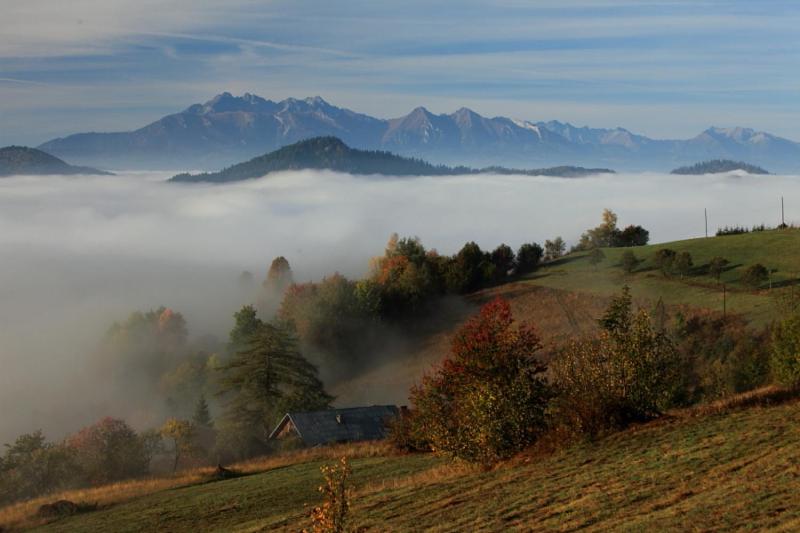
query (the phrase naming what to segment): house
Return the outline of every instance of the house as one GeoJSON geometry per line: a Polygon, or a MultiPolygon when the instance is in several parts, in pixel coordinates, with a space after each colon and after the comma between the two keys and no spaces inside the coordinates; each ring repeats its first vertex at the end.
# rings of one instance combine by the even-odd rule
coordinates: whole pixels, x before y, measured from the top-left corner
{"type": "Polygon", "coordinates": [[[388,432],[388,424],[399,415],[400,411],[395,405],[376,405],[372,406],[336,409],[308,412],[290,412],[284,416],[269,436],[270,440],[279,440],[287,438],[297,438],[306,446],[311,447],[325,444],[371,440],[379,440],[385,438],[388,432]]]}

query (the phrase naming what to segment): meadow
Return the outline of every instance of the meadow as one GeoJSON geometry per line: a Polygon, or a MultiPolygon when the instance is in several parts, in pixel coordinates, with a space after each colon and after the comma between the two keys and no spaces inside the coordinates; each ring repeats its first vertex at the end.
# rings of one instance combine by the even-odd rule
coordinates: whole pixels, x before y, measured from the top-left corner
{"type": "MultiPolygon", "coordinates": [[[[103,498],[103,489],[82,495],[87,502],[94,498],[101,503],[97,511],[72,516],[38,526],[41,531],[297,531],[310,526],[309,511],[319,501],[320,467],[341,455],[350,455],[355,489],[351,504],[355,525],[369,531],[474,531],[575,530],[606,531],[703,530],[727,531],[771,529],[789,531],[800,527],[800,497],[795,489],[800,473],[800,404],[795,399],[781,404],[779,391],[767,388],[718,405],[670,412],[667,417],[591,442],[579,442],[558,451],[536,448],[490,470],[469,467],[432,454],[399,455],[380,445],[354,445],[289,455],[239,467],[251,475],[215,482],[178,477],[175,487],[164,487],[144,496],[123,491],[103,498]]],[[[29,514],[35,507],[34,502],[0,514],[6,524],[35,525],[29,514]]]]}

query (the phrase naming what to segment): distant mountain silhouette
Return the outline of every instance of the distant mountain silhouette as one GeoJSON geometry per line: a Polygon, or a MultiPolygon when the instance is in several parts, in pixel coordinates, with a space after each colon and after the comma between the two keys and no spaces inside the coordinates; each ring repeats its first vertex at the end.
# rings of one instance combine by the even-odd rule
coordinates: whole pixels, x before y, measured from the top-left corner
{"type": "Polygon", "coordinates": [[[526,167],[562,165],[600,165],[629,170],[666,170],[705,159],[726,159],[745,160],[777,170],[800,171],[800,144],[766,133],[744,128],[711,128],[688,140],[657,140],[633,133],[622,128],[609,129],[581,127],[558,121],[534,122],[503,117],[488,118],[464,107],[451,114],[435,114],[420,106],[399,119],[381,119],[334,106],[319,97],[274,102],[249,93],[239,97],[224,92],[203,104],[196,104],[134,131],[109,133],[80,133],[48,141],[38,148],[79,163],[120,168],[220,168],[308,138],[333,135],[356,149],[383,150],[445,164],[494,165],[526,167]]]}
{"type": "Polygon", "coordinates": [[[685,166],[677,168],[671,171],[671,174],[684,175],[696,175],[731,172],[737,170],[746,172],[750,174],[765,175],[770,173],[768,171],[760,167],[746,163],[729,160],[722,160],[718,159],[708,161],[700,162],[690,166],[685,166]]]}
{"type": "Polygon", "coordinates": [[[19,175],[54,175],[93,174],[108,175],[109,173],[88,167],[73,166],[60,159],[42,151],[34,148],[19,146],[0,147],[0,176],[19,175]]]}
{"type": "Polygon", "coordinates": [[[272,172],[309,169],[324,169],[360,175],[378,174],[400,176],[437,176],[486,173],[505,174],[550,175],[556,176],[576,177],[603,172],[614,172],[607,169],[586,169],[575,167],[560,167],[552,169],[518,170],[496,167],[481,169],[474,169],[466,167],[452,167],[431,164],[419,159],[404,157],[383,151],[352,149],[336,137],[329,136],[304,140],[250,160],[227,168],[218,172],[194,174],[185,173],[174,176],[170,181],[179,182],[199,182],[226,183],[262,177],[272,172]]]}

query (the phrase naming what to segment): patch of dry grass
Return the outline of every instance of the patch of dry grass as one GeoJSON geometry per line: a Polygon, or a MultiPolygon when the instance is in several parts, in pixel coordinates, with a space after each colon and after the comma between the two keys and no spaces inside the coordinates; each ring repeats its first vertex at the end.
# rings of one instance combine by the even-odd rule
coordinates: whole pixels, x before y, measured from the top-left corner
{"type": "MultiPolygon", "coordinates": [[[[10,528],[25,528],[43,524],[42,520],[35,515],[41,505],[60,500],[67,500],[77,503],[97,504],[100,509],[166,490],[194,485],[207,482],[215,467],[208,466],[181,471],[174,475],[136,479],[95,487],[68,490],[9,505],[0,509],[0,525],[10,528]]],[[[266,472],[272,469],[298,464],[323,460],[334,460],[344,456],[352,458],[387,456],[395,453],[390,445],[384,442],[362,442],[296,450],[274,455],[260,457],[234,464],[229,468],[244,474],[253,474],[266,472]]]]}

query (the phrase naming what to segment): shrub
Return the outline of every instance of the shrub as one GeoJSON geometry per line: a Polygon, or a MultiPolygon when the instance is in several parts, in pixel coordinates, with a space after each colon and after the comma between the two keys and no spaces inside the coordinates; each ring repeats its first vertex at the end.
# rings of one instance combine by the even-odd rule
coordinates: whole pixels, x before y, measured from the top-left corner
{"type": "Polygon", "coordinates": [[[672,272],[674,263],[677,255],[675,251],[670,249],[659,249],[655,255],[655,263],[657,266],[665,276],[669,276],[672,272]]]}
{"type": "Polygon", "coordinates": [[[633,312],[629,291],[626,286],[621,296],[614,299],[600,323],[602,330],[598,338],[575,342],[565,350],[552,364],[552,375],[558,394],[556,408],[560,421],[575,431],[595,435],[604,431],[623,427],[632,422],[641,421],[656,417],[673,402],[679,383],[680,358],[666,332],[655,330],[646,311],[633,312]]]}
{"type": "Polygon", "coordinates": [[[756,289],[767,280],[769,276],[769,272],[766,267],[759,263],[752,265],[745,270],[742,276],[741,281],[752,288],[756,289]]]}
{"type": "Polygon", "coordinates": [[[598,264],[602,262],[605,258],[605,254],[603,252],[600,248],[594,248],[590,251],[589,256],[589,262],[596,268],[598,264]]]}
{"type": "Polygon", "coordinates": [[[708,272],[719,281],[721,275],[729,263],[728,259],[718,256],[714,256],[710,261],[708,267],[708,272]]]}
{"type": "Polygon", "coordinates": [[[318,489],[323,495],[323,502],[321,506],[315,507],[312,513],[312,533],[342,533],[350,530],[349,526],[350,520],[350,500],[352,496],[352,488],[349,481],[351,474],[351,469],[346,457],[342,457],[338,464],[321,466],[324,482],[318,489]]]}
{"type": "Polygon", "coordinates": [[[773,375],[782,385],[793,387],[800,385],[800,314],[793,314],[778,324],[773,330],[772,343],[772,354],[770,362],[773,375]]]}
{"type": "Polygon", "coordinates": [[[629,274],[635,271],[640,261],[631,250],[626,250],[622,255],[621,261],[621,265],[624,271],[629,274]]]}
{"type": "Polygon", "coordinates": [[[743,318],[731,315],[723,316],[697,313],[687,318],[679,314],[674,333],[677,348],[684,362],[684,387],[680,403],[689,404],[716,399],[733,394],[745,392],[766,384],[769,377],[769,336],[766,330],[755,331],[743,318]]]}
{"type": "Polygon", "coordinates": [[[693,263],[691,255],[689,252],[679,252],[675,257],[674,264],[674,269],[682,278],[690,273],[693,266],[693,263]]]}
{"type": "Polygon", "coordinates": [[[514,321],[508,303],[499,299],[488,304],[460,330],[452,344],[451,352],[434,375],[426,376],[420,385],[412,388],[411,397],[414,407],[413,422],[418,433],[436,450],[442,450],[468,461],[489,464],[509,457],[534,442],[545,427],[545,413],[551,392],[543,377],[545,366],[535,357],[542,346],[531,325],[512,327],[514,321]]]}

